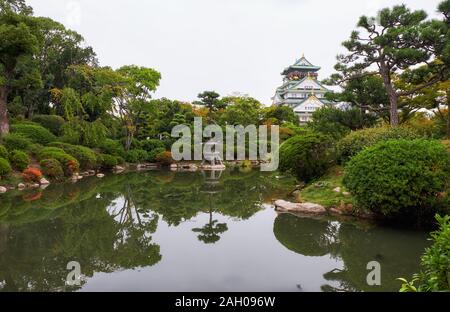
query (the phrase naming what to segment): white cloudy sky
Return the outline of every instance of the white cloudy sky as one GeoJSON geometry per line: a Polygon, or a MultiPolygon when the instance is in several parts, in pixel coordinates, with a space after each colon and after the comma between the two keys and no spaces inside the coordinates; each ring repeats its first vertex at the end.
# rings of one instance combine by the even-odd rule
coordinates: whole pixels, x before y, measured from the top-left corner
{"type": "Polygon", "coordinates": [[[267,104],[281,80],[280,72],[304,53],[310,61],[322,67],[321,79],[332,73],[336,54],[341,50],[340,43],[347,38],[361,15],[375,15],[380,8],[403,3],[414,9],[424,9],[433,17],[440,0],[27,0],[35,9],[35,15],[48,16],[81,33],[98,54],[101,65],[116,68],[126,64],[133,64],[155,68],[162,73],[163,79],[155,96],[191,101],[203,90],[215,90],[224,96],[234,92],[247,93],[267,104]]]}

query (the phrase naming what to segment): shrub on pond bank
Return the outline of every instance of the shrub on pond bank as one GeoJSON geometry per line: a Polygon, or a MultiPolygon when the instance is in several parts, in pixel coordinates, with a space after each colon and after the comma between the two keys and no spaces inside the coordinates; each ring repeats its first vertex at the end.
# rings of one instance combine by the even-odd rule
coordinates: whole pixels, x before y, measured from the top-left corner
{"type": "Polygon", "coordinates": [[[40,160],[47,159],[56,159],[61,163],[65,176],[69,177],[79,170],[79,164],[77,160],[72,156],[68,154],[60,148],[52,147],[47,147],[42,150],[38,155],[40,160]]]}
{"type": "Polygon", "coordinates": [[[161,149],[162,147],[165,151],[165,143],[162,141],[155,139],[151,139],[149,140],[145,140],[141,141],[141,148],[149,153],[156,149],[161,149]]]}
{"type": "Polygon", "coordinates": [[[279,167],[281,171],[289,171],[296,175],[301,181],[308,182],[323,175],[326,171],[333,164],[334,156],[332,149],[332,143],[330,138],[322,134],[311,132],[291,138],[281,145],[280,150],[280,165],[279,167]]]}
{"type": "Polygon", "coordinates": [[[174,161],[172,155],[173,154],[169,151],[165,151],[161,153],[159,153],[156,157],[156,162],[164,166],[170,166],[174,161]]]}
{"type": "Polygon", "coordinates": [[[45,128],[55,135],[59,137],[62,133],[62,127],[65,123],[65,119],[60,116],[54,115],[34,115],[32,119],[33,122],[38,124],[45,128]]]}
{"type": "Polygon", "coordinates": [[[24,123],[18,123],[20,124],[15,124],[11,126],[12,133],[15,133],[27,138],[33,142],[33,143],[37,143],[45,145],[56,140],[56,137],[48,130],[42,126],[24,123]]]}
{"type": "Polygon", "coordinates": [[[65,143],[53,143],[49,146],[60,148],[65,152],[70,155],[77,159],[82,170],[88,170],[93,169],[97,167],[97,156],[94,151],[89,148],[82,146],[73,145],[65,143]]]}
{"type": "Polygon", "coordinates": [[[7,159],[9,155],[8,156],[8,152],[7,150],[4,146],[0,145],[0,158],[4,158],[7,159]]]}
{"type": "Polygon", "coordinates": [[[101,145],[100,148],[103,153],[115,156],[118,156],[123,157],[125,154],[125,150],[121,142],[114,140],[110,139],[106,139],[101,145]]]}
{"type": "Polygon", "coordinates": [[[134,149],[127,152],[125,158],[127,162],[132,163],[141,163],[146,162],[148,158],[148,153],[144,150],[138,149],[134,149]]]}
{"type": "Polygon", "coordinates": [[[119,164],[118,163],[117,157],[111,155],[105,154],[100,154],[98,158],[100,161],[100,167],[103,169],[108,169],[106,170],[112,169],[119,164]]]}
{"type": "Polygon", "coordinates": [[[366,148],[374,145],[380,142],[392,139],[416,139],[420,137],[416,132],[409,128],[403,127],[378,127],[376,128],[369,128],[352,132],[341,140],[338,142],[337,147],[338,159],[340,163],[345,163],[360,152],[366,148]]]}
{"type": "Polygon", "coordinates": [[[62,179],[64,176],[64,172],[62,168],[61,164],[58,160],[54,159],[45,159],[40,162],[40,165],[43,172],[43,174],[51,179],[58,180],[62,179]]]}
{"type": "Polygon", "coordinates": [[[28,168],[23,171],[22,176],[24,181],[30,183],[30,182],[39,183],[43,176],[41,171],[39,169],[35,168],[28,168]]]}
{"type": "Polygon", "coordinates": [[[366,208],[379,215],[389,218],[401,218],[405,221],[425,221],[430,220],[437,210],[448,205],[449,201],[446,192],[449,184],[450,170],[450,155],[445,146],[436,141],[431,141],[423,139],[415,140],[392,140],[380,143],[363,151],[349,161],[344,178],[344,184],[354,196],[359,206],[366,208]]]}
{"type": "Polygon", "coordinates": [[[9,158],[10,162],[14,169],[21,171],[25,170],[28,166],[30,162],[30,160],[28,154],[22,151],[15,150],[10,153],[10,154],[9,158]]]}
{"type": "Polygon", "coordinates": [[[32,144],[31,140],[28,139],[23,136],[16,133],[12,133],[7,135],[2,138],[2,142],[5,148],[10,151],[15,150],[20,150],[25,151],[29,149],[32,144]]]}
{"type": "Polygon", "coordinates": [[[166,149],[164,148],[157,148],[148,153],[148,161],[152,163],[156,162],[157,161],[156,159],[157,155],[158,155],[166,151],[166,149]]]}
{"type": "Polygon", "coordinates": [[[4,177],[10,174],[12,170],[11,166],[7,159],[3,158],[0,157],[0,177],[4,177]]]}

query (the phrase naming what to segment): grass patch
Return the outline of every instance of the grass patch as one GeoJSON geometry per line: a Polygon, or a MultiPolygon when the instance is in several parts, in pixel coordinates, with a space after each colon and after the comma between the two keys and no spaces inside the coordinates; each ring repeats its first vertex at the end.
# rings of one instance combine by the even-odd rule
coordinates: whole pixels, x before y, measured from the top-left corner
{"type": "Polygon", "coordinates": [[[300,200],[303,202],[310,202],[322,205],[326,208],[338,207],[342,205],[353,204],[354,200],[351,195],[344,195],[343,193],[347,191],[343,185],[343,178],[344,168],[337,166],[332,168],[321,178],[310,184],[300,192],[300,200]],[[341,188],[341,192],[339,193],[334,190],[339,187],[341,188]]]}

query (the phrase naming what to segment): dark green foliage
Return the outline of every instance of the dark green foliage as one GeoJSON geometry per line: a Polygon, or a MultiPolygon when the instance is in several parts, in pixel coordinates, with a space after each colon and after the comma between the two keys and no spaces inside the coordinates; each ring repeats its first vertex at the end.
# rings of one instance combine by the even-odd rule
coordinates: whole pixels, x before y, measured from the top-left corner
{"type": "Polygon", "coordinates": [[[11,173],[12,169],[7,159],[3,158],[0,158],[0,177],[4,177],[11,173]]]}
{"type": "Polygon", "coordinates": [[[142,163],[147,161],[148,157],[148,153],[144,150],[137,149],[133,149],[133,150],[128,151],[125,158],[127,162],[132,163],[142,163]]]}
{"type": "Polygon", "coordinates": [[[42,126],[24,123],[16,124],[11,126],[12,133],[16,133],[33,141],[31,142],[45,145],[56,140],[56,137],[48,130],[42,126]]]}
{"type": "Polygon", "coordinates": [[[106,154],[124,157],[125,153],[124,147],[122,143],[118,141],[110,139],[105,139],[107,140],[104,140],[100,147],[101,151],[106,154]]]}
{"type": "Polygon", "coordinates": [[[412,129],[404,127],[380,127],[376,128],[370,128],[352,132],[340,141],[337,145],[338,160],[342,163],[346,162],[361,151],[382,141],[393,139],[414,139],[419,138],[419,135],[412,129]]]}
{"type": "Polygon", "coordinates": [[[327,136],[317,133],[308,133],[306,134],[293,137],[281,145],[280,150],[280,170],[285,171],[289,171],[296,175],[301,181],[308,182],[324,174],[328,168],[333,164],[333,155],[331,139],[327,136]]]}
{"type": "Polygon", "coordinates": [[[62,134],[62,126],[63,126],[65,122],[64,118],[61,117],[56,115],[35,115],[32,119],[32,121],[39,124],[53,133],[54,135],[59,136],[62,134]]]}
{"type": "Polygon", "coordinates": [[[74,119],[63,125],[62,129],[63,137],[63,141],[70,144],[77,145],[81,145],[91,147],[99,147],[106,138],[108,130],[101,121],[90,122],[82,120],[74,119]]]}
{"type": "Polygon", "coordinates": [[[32,143],[29,139],[24,137],[21,135],[14,133],[2,137],[2,141],[3,145],[8,149],[6,150],[21,150],[25,151],[28,150],[32,143]]]}
{"type": "Polygon", "coordinates": [[[149,139],[151,140],[147,140],[141,141],[141,148],[146,151],[150,153],[152,151],[159,148],[165,148],[165,145],[163,141],[158,140],[154,139],[149,139]]]}
{"type": "Polygon", "coordinates": [[[112,169],[119,164],[118,163],[117,157],[110,155],[106,154],[103,154],[99,155],[101,159],[101,168],[104,169],[112,169]]]}
{"type": "Polygon", "coordinates": [[[313,113],[313,121],[308,124],[309,127],[315,131],[328,135],[336,139],[340,139],[351,131],[374,126],[378,118],[375,114],[370,114],[362,113],[360,109],[354,108],[344,110],[332,107],[323,107],[313,113]]]}
{"type": "Polygon", "coordinates": [[[60,148],[70,155],[77,159],[80,165],[80,169],[86,170],[95,169],[97,165],[97,157],[94,151],[89,148],[82,146],[78,146],[65,143],[54,143],[49,146],[60,148]]]}
{"type": "Polygon", "coordinates": [[[165,151],[156,155],[156,162],[164,166],[168,166],[172,164],[174,161],[172,155],[170,151],[165,151]]]}
{"type": "Polygon", "coordinates": [[[402,218],[402,221],[429,221],[439,207],[444,207],[449,203],[447,194],[445,194],[450,182],[450,155],[445,146],[436,141],[418,139],[416,140],[392,140],[380,143],[372,147],[366,149],[350,160],[346,168],[344,184],[355,198],[359,206],[368,209],[376,214],[391,218],[402,218]]]}
{"type": "Polygon", "coordinates": [[[54,147],[47,147],[42,150],[39,154],[39,159],[43,160],[44,159],[54,159],[58,160],[61,164],[64,171],[65,176],[69,177],[73,175],[73,173],[77,172],[79,168],[79,162],[72,156],[66,153],[63,149],[54,147]]]}
{"type": "Polygon", "coordinates": [[[15,170],[21,171],[25,170],[28,166],[30,162],[30,160],[28,154],[22,151],[16,150],[15,150],[10,153],[9,158],[11,164],[15,170]]]}
{"type": "Polygon", "coordinates": [[[7,150],[4,146],[0,145],[0,158],[4,158],[7,159],[9,155],[8,154],[7,150]]]}
{"type": "Polygon", "coordinates": [[[64,171],[61,164],[58,160],[54,159],[45,159],[40,162],[40,164],[43,174],[51,179],[57,180],[61,180],[64,176],[64,171]]]}
{"type": "Polygon", "coordinates": [[[148,153],[148,161],[153,163],[157,161],[156,160],[157,155],[162,153],[166,151],[167,150],[163,147],[161,148],[159,148],[155,149],[148,153]]]}

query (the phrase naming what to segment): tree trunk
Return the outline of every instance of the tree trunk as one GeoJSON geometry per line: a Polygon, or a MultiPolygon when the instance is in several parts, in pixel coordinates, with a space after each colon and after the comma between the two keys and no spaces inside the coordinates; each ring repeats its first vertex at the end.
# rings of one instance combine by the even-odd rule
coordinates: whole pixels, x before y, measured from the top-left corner
{"type": "Polygon", "coordinates": [[[0,90],[0,137],[1,137],[9,133],[9,122],[8,117],[7,100],[8,94],[7,87],[1,85],[0,90]]]}
{"type": "Polygon", "coordinates": [[[399,125],[398,104],[398,96],[393,86],[390,73],[388,68],[385,62],[381,62],[380,67],[380,73],[383,79],[384,85],[387,93],[389,97],[390,105],[390,123],[392,127],[396,127],[399,125]]]}
{"type": "Polygon", "coordinates": [[[392,94],[389,95],[390,99],[390,123],[392,127],[397,127],[399,124],[398,104],[398,97],[394,90],[392,88],[392,94]]]}

